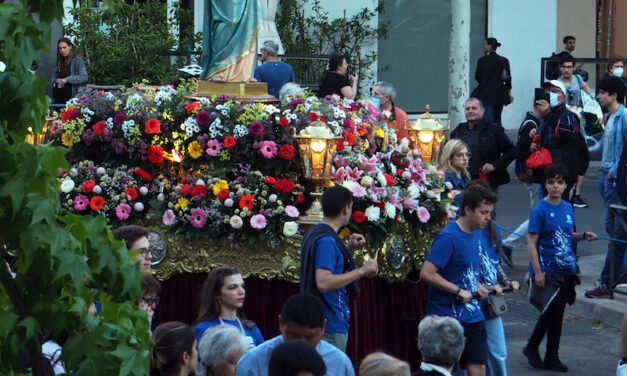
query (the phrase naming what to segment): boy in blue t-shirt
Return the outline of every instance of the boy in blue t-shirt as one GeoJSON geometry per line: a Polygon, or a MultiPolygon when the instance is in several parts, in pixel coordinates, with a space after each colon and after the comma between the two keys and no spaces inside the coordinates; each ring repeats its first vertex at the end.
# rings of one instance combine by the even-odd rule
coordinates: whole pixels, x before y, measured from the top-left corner
{"type": "Polygon", "coordinates": [[[529,232],[527,242],[530,261],[529,269],[531,284],[530,301],[542,312],[523,352],[532,367],[540,369],[547,369],[566,373],[568,369],[560,360],[558,354],[563,316],[566,303],[573,304],[575,299],[575,285],[580,283],[577,274],[577,259],[572,248],[572,239],[596,240],[596,235],[591,232],[574,232],[575,219],[572,205],[561,198],[567,184],[568,170],[563,165],[553,164],[544,169],[543,184],[548,193],[546,197],[536,205],[529,218],[529,232]],[[543,362],[540,357],[538,347],[545,333],[547,334],[546,354],[543,362]]]}
{"type": "Polygon", "coordinates": [[[429,284],[428,301],[425,315],[433,314],[454,317],[462,324],[467,342],[460,362],[467,370],[470,376],[485,375],[487,360],[487,337],[484,321],[484,317],[477,300],[472,294],[478,294],[482,299],[488,295],[487,289],[479,282],[481,275],[480,235],[476,230],[484,228],[490,219],[490,214],[497,200],[496,194],[484,185],[471,183],[464,191],[461,207],[462,213],[458,219],[448,224],[437,236],[421,270],[420,278],[429,284]]]}

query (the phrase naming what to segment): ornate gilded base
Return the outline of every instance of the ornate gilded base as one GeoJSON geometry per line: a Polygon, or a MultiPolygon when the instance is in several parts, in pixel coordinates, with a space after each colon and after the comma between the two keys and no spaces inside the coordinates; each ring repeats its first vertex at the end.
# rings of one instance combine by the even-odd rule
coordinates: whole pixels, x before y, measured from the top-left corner
{"type": "Polygon", "coordinates": [[[269,95],[267,89],[267,83],[263,82],[248,83],[246,82],[217,82],[202,80],[197,80],[197,92],[187,97],[189,99],[196,99],[202,97],[209,97],[222,94],[232,97],[237,101],[246,102],[251,101],[268,103],[273,104],[278,104],[279,100],[273,96],[269,95]]]}

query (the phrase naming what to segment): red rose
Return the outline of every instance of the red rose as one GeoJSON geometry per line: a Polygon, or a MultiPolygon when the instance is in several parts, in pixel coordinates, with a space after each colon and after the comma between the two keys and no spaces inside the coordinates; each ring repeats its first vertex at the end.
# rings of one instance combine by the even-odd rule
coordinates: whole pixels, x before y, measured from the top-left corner
{"type": "Polygon", "coordinates": [[[148,149],[148,157],[149,161],[153,163],[158,164],[162,163],[164,158],[163,155],[164,152],[162,147],[158,146],[150,146],[148,149]]]}
{"type": "Polygon", "coordinates": [[[280,121],[280,125],[283,127],[287,126],[289,123],[289,119],[288,119],[285,117],[281,117],[280,121]]]}
{"type": "Polygon", "coordinates": [[[350,132],[346,134],[345,140],[347,141],[348,145],[349,146],[353,146],[354,144],[355,139],[355,135],[351,132],[350,132]]]}
{"type": "Polygon", "coordinates": [[[99,121],[92,126],[93,132],[97,135],[103,135],[106,127],[104,122],[103,121],[99,121]]]}
{"type": "Polygon", "coordinates": [[[300,193],[296,198],[296,202],[300,204],[304,203],[306,199],[304,194],[302,193],[300,193]]]}
{"type": "Polygon", "coordinates": [[[194,196],[205,196],[207,192],[207,190],[206,186],[198,184],[191,189],[191,195],[194,196]]]}
{"type": "Polygon", "coordinates": [[[85,181],[82,186],[82,191],[86,193],[92,192],[93,189],[95,185],[95,181],[92,179],[88,179],[90,180],[85,181]]]}
{"type": "Polygon", "coordinates": [[[150,174],[146,171],[140,168],[139,168],[135,171],[137,175],[137,176],[146,181],[150,180],[151,178],[150,174]]]}
{"type": "Polygon", "coordinates": [[[270,176],[269,176],[265,178],[265,182],[270,185],[275,185],[277,182],[278,181],[274,178],[270,176]]]}
{"type": "Polygon", "coordinates": [[[236,138],[232,136],[226,136],[223,142],[223,146],[228,149],[230,149],[236,146],[237,142],[236,138]]]}
{"type": "Polygon", "coordinates": [[[291,160],[294,158],[295,154],[295,148],[291,145],[283,145],[279,150],[279,157],[286,160],[291,160]]]}
{"type": "Polygon", "coordinates": [[[200,108],[201,105],[200,102],[193,102],[185,106],[185,108],[188,114],[192,114],[196,109],[200,108]]]}
{"type": "Polygon", "coordinates": [[[367,128],[365,125],[361,125],[358,130],[358,134],[363,137],[364,136],[368,133],[368,129],[367,128]]]}
{"type": "Polygon", "coordinates": [[[229,199],[230,192],[230,191],[231,190],[224,188],[220,190],[217,196],[220,201],[225,201],[228,197],[229,199]]]}
{"type": "Polygon", "coordinates": [[[182,196],[189,196],[191,192],[191,186],[190,188],[189,184],[184,184],[180,189],[180,191],[179,191],[182,196]]]}
{"type": "Polygon", "coordinates": [[[365,213],[362,211],[355,211],[353,214],[353,220],[357,223],[359,224],[363,222],[366,218],[365,213]]]}
{"type": "Polygon", "coordinates": [[[337,151],[342,151],[344,148],[344,140],[339,140],[337,144],[337,151]]]}
{"type": "Polygon", "coordinates": [[[125,193],[126,195],[131,201],[134,200],[138,197],[138,193],[136,189],[134,188],[130,187],[126,189],[125,193]]]}
{"type": "Polygon", "coordinates": [[[105,200],[100,196],[95,196],[91,198],[89,205],[92,210],[97,211],[101,209],[102,209],[105,204],[105,200]]]}
{"type": "Polygon", "coordinates": [[[385,173],[383,174],[386,180],[387,186],[393,186],[397,183],[396,182],[393,176],[387,173],[385,173]]]}
{"type": "Polygon", "coordinates": [[[398,177],[402,177],[402,176],[404,172],[404,170],[402,169],[398,169],[396,172],[396,173],[398,177]]]}
{"type": "Polygon", "coordinates": [[[281,193],[283,193],[292,192],[294,188],[294,184],[291,180],[287,179],[281,179],[275,184],[275,188],[281,193]]]}
{"type": "Polygon", "coordinates": [[[155,134],[160,132],[160,123],[158,119],[156,119],[152,118],[147,121],[145,125],[145,133],[150,134],[155,134]]]}
{"type": "Polygon", "coordinates": [[[309,118],[313,121],[316,121],[318,118],[317,114],[312,112],[312,113],[309,114],[309,118]]]}

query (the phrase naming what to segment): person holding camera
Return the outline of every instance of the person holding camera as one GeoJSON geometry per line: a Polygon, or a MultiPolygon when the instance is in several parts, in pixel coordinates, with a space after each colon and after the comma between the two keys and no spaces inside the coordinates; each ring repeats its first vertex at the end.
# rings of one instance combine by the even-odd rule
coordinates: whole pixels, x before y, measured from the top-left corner
{"type": "Polygon", "coordinates": [[[340,55],[334,55],[329,59],[328,66],[328,70],[324,72],[318,94],[318,97],[323,98],[328,95],[337,95],[342,98],[355,99],[357,92],[358,75],[355,73],[350,76],[352,80],[352,85],[347,78],[348,63],[345,57],[340,55]]]}

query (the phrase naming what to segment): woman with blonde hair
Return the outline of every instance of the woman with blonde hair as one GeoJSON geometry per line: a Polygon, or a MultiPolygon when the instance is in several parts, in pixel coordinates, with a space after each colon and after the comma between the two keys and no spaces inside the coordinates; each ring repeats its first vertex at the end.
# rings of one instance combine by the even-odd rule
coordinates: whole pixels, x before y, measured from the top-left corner
{"type": "Polygon", "coordinates": [[[471,179],[468,169],[468,165],[470,158],[470,152],[467,144],[459,139],[450,139],[443,147],[439,161],[440,167],[445,173],[445,181],[451,183],[453,191],[457,191],[452,204],[458,208],[458,215],[460,214],[462,195],[464,190],[471,179]]]}
{"type": "Polygon", "coordinates": [[[410,369],[408,363],[381,352],[375,352],[365,357],[362,361],[359,368],[359,376],[410,376],[410,369]]]}

